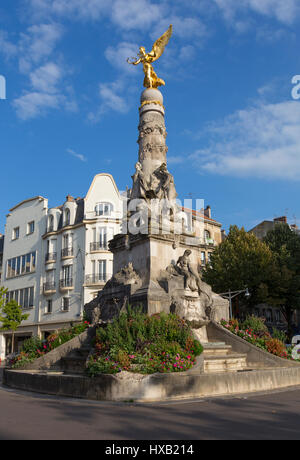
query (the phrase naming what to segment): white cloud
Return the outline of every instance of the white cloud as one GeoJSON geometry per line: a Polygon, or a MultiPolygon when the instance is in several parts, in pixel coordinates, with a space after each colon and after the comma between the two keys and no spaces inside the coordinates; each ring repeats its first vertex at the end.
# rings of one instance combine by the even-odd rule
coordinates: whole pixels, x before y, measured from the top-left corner
{"type": "Polygon", "coordinates": [[[84,155],[80,154],[79,154],[73,150],[69,148],[68,147],[67,151],[69,154],[83,162],[87,162],[87,158],[84,155]]]}
{"type": "Polygon", "coordinates": [[[109,46],[105,51],[105,58],[109,61],[111,65],[121,70],[126,73],[136,73],[137,67],[128,64],[127,59],[132,57],[136,57],[138,53],[139,49],[139,45],[132,43],[125,42],[121,42],[115,47],[109,46]]]}
{"type": "Polygon", "coordinates": [[[200,171],[223,175],[230,175],[242,177],[256,177],[266,179],[300,180],[300,105],[296,101],[273,104],[263,104],[244,110],[238,111],[224,120],[208,126],[206,132],[211,138],[209,147],[199,150],[189,157],[190,161],[198,166],[200,171]]]}
{"type": "Polygon", "coordinates": [[[213,0],[221,10],[226,20],[230,22],[234,22],[238,13],[246,13],[250,11],[266,16],[275,18],[279,21],[286,24],[292,24],[300,13],[298,0],[226,0],[213,0]]]}
{"type": "Polygon", "coordinates": [[[15,107],[18,117],[25,121],[26,120],[32,119],[40,115],[44,115],[48,109],[56,109],[62,104],[63,100],[62,96],[58,94],[47,94],[39,92],[26,92],[25,94],[18,98],[13,101],[13,106],[15,107]]]}
{"type": "Polygon", "coordinates": [[[128,112],[130,108],[126,98],[128,90],[129,89],[125,90],[125,79],[109,83],[100,83],[99,88],[100,106],[97,111],[93,113],[91,112],[88,117],[90,121],[95,123],[100,121],[104,114],[110,111],[114,111],[119,113],[124,114],[128,112]]]}
{"type": "Polygon", "coordinates": [[[119,26],[121,28],[126,30],[137,29],[143,29],[141,30],[149,29],[151,25],[159,21],[163,14],[165,6],[153,3],[148,0],[116,0],[112,2],[112,12],[111,16],[112,22],[119,26]]]}
{"type": "Polygon", "coordinates": [[[30,73],[30,79],[33,89],[46,93],[52,94],[57,92],[57,85],[62,76],[62,70],[56,63],[50,62],[40,67],[34,71],[30,73]]]}
{"type": "Polygon", "coordinates": [[[5,31],[1,31],[0,29],[0,52],[7,58],[15,57],[18,52],[18,48],[15,44],[11,43],[8,39],[8,35],[5,31]]]}
{"type": "Polygon", "coordinates": [[[74,18],[80,20],[98,20],[111,9],[111,0],[34,0],[26,0],[30,8],[31,14],[33,14],[36,19],[42,19],[47,18],[51,15],[59,17],[63,17],[74,18]]]}
{"type": "Polygon", "coordinates": [[[38,64],[41,60],[49,57],[53,52],[59,40],[61,39],[63,32],[62,26],[58,24],[53,23],[49,24],[44,24],[34,25],[28,28],[26,32],[21,34],[19,45],[20,67],[25,73],[29,70],[33,64],[38,64]]]}
{"type": "Polygon", "coordinates": [[[101,84],[99,90],[100,96],[102,100],[102,106],[121,113],[127,113],[129,109],[128,105],[123,97],[119,94],[123,89],[123,82],[117,81],[117,82],[101,84]]]}

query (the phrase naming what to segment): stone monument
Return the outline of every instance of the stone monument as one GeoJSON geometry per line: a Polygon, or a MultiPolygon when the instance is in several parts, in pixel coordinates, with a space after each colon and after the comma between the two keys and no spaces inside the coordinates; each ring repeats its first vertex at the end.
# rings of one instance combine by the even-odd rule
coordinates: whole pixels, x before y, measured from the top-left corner
{"type": "Polygon", "coordinates": [[[128,210],[123,223],[124,233],[115,236],[109,245],[114,255],[113,270],[113,277],[93,301],[85,306],[85,311],[89,319],[94,323],[101,321],[108,321],[129,305],[142,307],[150,315],[163,311],[167,313],[172,312],[189,321],[195,331],[195,335],[203,342],[207,341],[206,326],[212,319],[218,320],[229,317],[228,301],[213,293],[209,285],[203,282],[198,269],[201,251],[198,240],[184,230],[180,216],[182,212],[176,202],[177,195],[173,176],[167,169],[167,155],[165,117],[165,111],[162,94],[156,87],[165,85],[164,81],[157,77],[151,64],[160,57],[172,34],[172,25],[168,30],[154,45],[151,53],[146,54],[145,48],[140,48],[139,59],[130,63],[136,65],[142,62],[145,75],[144,85],[146,89],[142,92],[139,113],[139,156],[132,179],[132,188],[128,197],[128,210]]]}

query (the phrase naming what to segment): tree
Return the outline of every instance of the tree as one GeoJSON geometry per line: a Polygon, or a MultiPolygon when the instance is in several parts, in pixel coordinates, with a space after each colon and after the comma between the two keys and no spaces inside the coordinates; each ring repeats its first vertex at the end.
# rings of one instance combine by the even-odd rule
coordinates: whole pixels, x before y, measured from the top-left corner
{"type": "Polygon", "coordinates": [[[245,302],[248,307],[252,307],[265,301],[268,295],[268,289],[265,287],[270,284],[272,277],[272,268],[274,264],[274,260],[272,252],[266,243],[262,242],[253,234],[246,232],[244,228],[239,229],[237,226],[231,226],[227,237],[215,250],[211,256],[211,261],[204,271],[203,276],[204,281],[211,285],[214,291],[218,293],[246,289],[247,287],[252,295],[245,302]]]}
{"type": "Polygon", "coordinates": [[[278,281],[268,286],[268,304],[280,307],[281,311],[287,322],[288,326],[288,335],[290,339],[294,335],[292,318],[295,311],[300,309],[300,237],[286,224],[281,223],[276,225],[274,229],[267,234],[264,241],[272,251],[275,262],[274,275],[273,279],[278,281]]]}
{"type": "Polygon", "coordinates": [[[14,300],[7,301],[7,290],[2,287],[0,290],[0,323],[2,323],[0,330],[3,331],[12,331],[12,352],[14,352],[14,337],[16,331],[23,321],[27,320],[29,316],[28,314],[23,314],[21,306],[14,300]]]}

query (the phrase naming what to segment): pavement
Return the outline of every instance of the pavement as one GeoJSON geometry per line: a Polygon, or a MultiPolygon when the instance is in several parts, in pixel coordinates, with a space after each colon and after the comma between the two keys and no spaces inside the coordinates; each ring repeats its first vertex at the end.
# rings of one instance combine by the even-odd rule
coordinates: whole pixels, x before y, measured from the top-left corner
{"type": "Polygon", "coordinates": [[[300,387],[267,393],[193,400],[141,404],[128,402],[120,403],[82,400],[41,395],[8,389],[0,385],[0,440],[146,440],[292,440],[300,440],[300,387]]]}

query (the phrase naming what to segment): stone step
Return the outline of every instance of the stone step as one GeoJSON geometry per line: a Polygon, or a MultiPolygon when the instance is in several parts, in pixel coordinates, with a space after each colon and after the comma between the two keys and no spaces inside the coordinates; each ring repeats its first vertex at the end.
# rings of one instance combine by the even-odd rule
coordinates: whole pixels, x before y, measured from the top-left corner
{"type": "Polygon", "coordinates": [[[62,359],[62,366],[61,366],[65,373],[69,373],[80,374],[84,373],[86,368],[86,358],[82,357],[77,357],[67,356],[63,358],[62,359]]]}
{"type": "Polygon", "coordinates": [[[203,354],[205,357],[208,356],[218,356],[227,355],[231,353],[233,348],[229,345],[224,344],[226,343],[209,343],[207,344],[203,344],[203,348],[204,348],[203,354]]]}
{"type": "Polygon", "coordinates": [[[247,355],[245,354],[232,353],[227,355],[220,355],[204,356],[204,373],[214,373],[231,372],[244,370],[248,367],[247,364],[247,355]]]}

